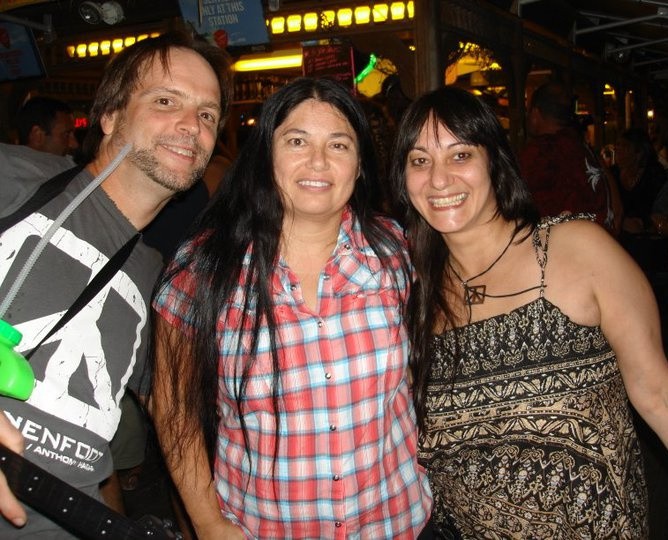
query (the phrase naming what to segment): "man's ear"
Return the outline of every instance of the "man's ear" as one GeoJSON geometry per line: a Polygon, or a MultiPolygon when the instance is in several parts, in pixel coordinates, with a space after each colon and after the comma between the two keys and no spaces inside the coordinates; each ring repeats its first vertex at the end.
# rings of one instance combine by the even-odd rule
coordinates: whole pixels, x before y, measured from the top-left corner
{"type": "Polygon", "coordinates": [[[43,146],[46,137],[46,133],[39,125],[33,125],[28,135],[28,146],[39,149],[43,146]]]}
{"type": "Polygon", "coordinates": [[[100,125],[104,134],[107,135],[113,133],[116,128],[117,123],[118,119],[118,111],[114,111],[113,113],[107,113],[102,116],[100,121],[100,125]]]}

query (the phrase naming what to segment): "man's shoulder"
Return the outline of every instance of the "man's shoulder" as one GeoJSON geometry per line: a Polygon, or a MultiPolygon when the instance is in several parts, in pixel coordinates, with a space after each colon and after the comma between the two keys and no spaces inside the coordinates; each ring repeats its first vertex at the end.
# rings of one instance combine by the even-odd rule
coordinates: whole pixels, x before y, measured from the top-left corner
{"type": "Polygon", "coordinates": [[[0,143],[0,184],[3,193],[2,202],[0,206],[0,216],[9,215],[23,204],[37,189],[45,181],[62,172],[75,166],[71,158],[59,156],[34,150],[26,146],[0,143]]]}
{"type": "Polygon", "coordinates": [[[47,179],[76,165],[70,156],[60,156],[46,152],[38,151],[23,145],[17,145],[0,143],[0,162],[4,176],[10,174],[18,178],[23,177],[27,179],[33,178],[36,176],[47,179]]]}

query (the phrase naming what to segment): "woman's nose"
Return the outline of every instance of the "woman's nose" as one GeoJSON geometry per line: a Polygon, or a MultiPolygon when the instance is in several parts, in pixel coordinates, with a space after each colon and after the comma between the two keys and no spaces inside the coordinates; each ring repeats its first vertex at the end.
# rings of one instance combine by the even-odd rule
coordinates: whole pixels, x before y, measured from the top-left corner
{"type": "Polygon", "coordinates": [[[328,164],[327,154],[325,146],[313,145],[311,149],[310,158],[310,166],[315,170],[321,170],[327,168],[328,164]]]}
{"type": "Polygon", "coordinates": [[[435,164],[432,170],[432,173],[430,177],[430,182],[433,188],[438,190],[442,190],[452,184],[452,178],[447,166],[443,164],[435,164]]]}

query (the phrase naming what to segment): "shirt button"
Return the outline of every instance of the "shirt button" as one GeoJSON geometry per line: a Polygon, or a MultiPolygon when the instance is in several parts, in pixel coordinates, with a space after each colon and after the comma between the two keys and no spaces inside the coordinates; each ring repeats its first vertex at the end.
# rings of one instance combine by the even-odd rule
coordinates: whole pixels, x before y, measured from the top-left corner
{"type": "Polygon", "coordinates": [[[327,380],[331,379],[332,375],[331,373],[327,372],[325,373],[325,377],[327,380]]]}
{"type": "Polygon", "coordinates": [[[347,243],[344,246],[344,247],[346,250],[350,250],[351,249],[351,245],[347,243]]]}
{"type": "Polygon", "coordinates": [[[331,431],[336,431],[337,427],[336,426],[332,424],[332,426],[331,424],[329,428],[330,430],[331,431]]]}
{"type": "Polygon", "coordinates": [[[317,324],[319,328],[322,328],[324,323],[323,322],[322,320],[319,320],[317,324]]]}
{"type": "Polygon", "coordinates": [[[343,524],[339,521],[336,521],[335,523],[335,527],[340,528],[342,525],[343,524]]]}
{"type": "Polygon", "coordinates": [[[338,481],[342,478],[337,474],[336,473],[333,477],[334,482],[335,481],[338,481]]]}
{"type": "Polygon", "coordinates": [[[324,280],[328,280],[330,279],[330,275],[329,274],[325,274],[323,277],[324,280]]]}
{"type": "Polygon", "coordinates": [[[290,287],[291,290],[293,291],[297,289],[297,285],[293,284],[291,284],[290,287]]]}

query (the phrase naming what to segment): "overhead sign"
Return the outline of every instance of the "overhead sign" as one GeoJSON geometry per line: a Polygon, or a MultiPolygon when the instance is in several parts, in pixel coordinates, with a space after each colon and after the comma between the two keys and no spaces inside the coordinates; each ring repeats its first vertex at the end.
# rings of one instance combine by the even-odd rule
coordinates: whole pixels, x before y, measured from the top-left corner
{"type": "Polygon", "coordinates": [[[45,3],[53,0],[0,0],[0,12],[6,11],[23,6],[45,3]]]}
{"type": "Polygon", "coordinates": [[[22,25],[0,21],[0,82],[27,78],[40,77],[45,75],[44,67],[32,33],[29,29],[22,25]]]}
{"type": "Polygon", "coordinates": [[[183,19],[192,26],[197,33],[204,36],[221,47],[251,45],[265,43],[269,41],[261,0],[179,0],[181,12],[183,19]]]}

